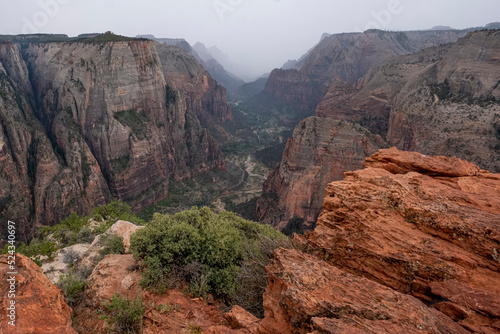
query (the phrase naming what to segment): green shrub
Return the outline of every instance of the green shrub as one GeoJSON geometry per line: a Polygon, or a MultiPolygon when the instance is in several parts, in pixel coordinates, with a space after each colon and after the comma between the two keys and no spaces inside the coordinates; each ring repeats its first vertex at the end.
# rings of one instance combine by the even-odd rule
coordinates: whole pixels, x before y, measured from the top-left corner
{"type": "Polygon", "coordinates": [[[112,254],[124,254],[125,250],[123,240],[123,238],[113,233],[106,233],[101,235],[99,239],[99,245],[102,247],[99,252],[100,257],[104,257],[105,255],[112,254]]]}
{"type": "Polygon", "coordinates": [[[63,262],[70,265],[71,266],[73,266],[80,260],[80,256],[75,250],[71,249],[65,249],[61,251],[63,256],[63,262]]]}
{"type": "MultiPolygon", "coordinates": [[[[62,220],[57,224],[51,227],[47,226],[41,228],[39,234],[44,238],[51,234],[53,238],[57,241],[60,247],[63,248],[80,242],[78,238],[79,233],[83,229],[89,229],[90,217],[79,217],[76,213],[72,213],[70,216],[62,220]]],[[[87,238],[91,238],[88,235],[87,238]]]]}
{"type": "Polygon", "coordinates": [[[68,217],[60,221],[60,223],[51,227],[47,226],[41,228],[39,233],[43,239],[50,235],[58,242],[60,249],[77,243],[85,242],[89,243],[93,241],[94,237],[107,231],[113,224],[119,220],[129,221],[139,225],[144,225],[145,221],[131,213],[131,207],[127,204],[120,201],[113,201],[108,204],[94,208],[89,216],[80,217],[74,212],[68,217]],[[92,227],[90,225],[91,219],[102,223],[92,227]]]}
{"type": "Polygon", "coordinates": [[[67,302],[70,307],[73,307],[78,304],[81,300],[86,285],[85,280],[72,269],[69,273],[65,275],[61,275],[57,284],[63,291],[67,299],[67,302]]]}
{"type": "Polygon", "coordinates": [[[21,254],[25,255],[30,258],[41,267],[41,256],[46,256],[51,259],[54,257],[56,252],[57,252],[58,248],[55,243],[45,240],[36,239],[32,239],[31,243],[28,245],[21,243],[17,248],[17,252],[21,254]]]}
{"type": "Polygon", "coordinates": [[[111,203],[95,208],[90,215],[96,220],[102,220],[106,221],[108,228],[114,224],[117,220],[123,220],[131,222],[140,225],[145,225],[145,221],[135,215],[131,213],[131,207],[127,204],[116,200],[111,203]]]}
{"type": "Polygon", "coordinates": [[[132,301],[117,294],[115,294],[110,301],[105,306],[109,313],[107,320],[110,325],[114,326],[114,329],[119,333],[142,333],[142,320],[145,308],[144,307],[141,299],[137,298],[132,301]]]}
{"type": "MultiPolygon", "coordinates": [[[[131,213],[131,208],[128,204],[118,201],[114,201],[108,204],[93,209],[90,215],[84,217],[80,217],[75,213],[64,219],[54,226],[44,226],[39,231],[39,238],[32,239],[29,244],[22,243],[17,246],[17,252],[25,255],[29,257],[41,267],[41,257],[46,256],[52,259],[58,249],[64,248],[81,242],[90,243],[94,240],[96,235],[105,233],[116,221],[121,220],[129,221],[139,225],[144,225],[145,221],[131,213]],[[91,226],[91,219],[103,222],[95,226],[91,226]]],[[[111,236],[103,239],[104,244],[103,255],[110,254],[123,254],[124,248],[122,239],[111,236]]],[[[8,248],[6,246],[1,253],[7,252],[8,248]]],[[[67,258],[69,263],[75,262],[67,258]]]]}
{"type": "Polygon", "coordinates": [[[85,226],[80,229],[80,230],[76,235],[76,241],[77,239],[79,243],[92,243],[97,234],[88,226],[85,226]]]}
{"type": "Polygon", "coordinates": [[[193,209],[181,212],[172,216],[155,214],[152,221],[145,228],[138,231],[131,237],[131,250],[136,259],[142,259],[145,269],[141,283],[142,287],[163,291],[172,285],[172,277],[181,274],[186,281],[191,282],[190,290],[197,295],[213,293],[230,303],[238,292],[238,277],[245,260],[259,258],[266,262],[271,255],[262,251],[261,245],[263,239],[275,241],[276,245],[283,244],[288,240],[284,235],[267,225],[263,225],[243,219],[235,214],[226,211],[216,214],[206,207],[201,209],[193,209]]]}
{"type": "Polygon", "coordinates": [[[156,308],[158,312],[163,313],[168,313],[173,311],[177,312],[180,308],[178,304],[171,305],[167,302],[165,305],[159,304],[156,308]]]}
{"type": "Polygon", "coordinates": [[[186,334],[202,334],[203,332],[203,328],[199,325],[189,325],[187,328],[186,334]]]}
{"type": "Polygon", "coordinates": [[[264,314],[263,303],[263,294],[268,284],[267,273],[265,268],[273,256],[273,252],[277,247],[290,248],[294,248],[289,238],[281,239],[271,238],[265,235],[261,235],[258,242],[258,251],[252,251],[247,258],[241,265],[241,269],[237,279],[239,283],[239,287],[236,293],[231,300],[231,304],[239,305],[258,317],[263,318],[264,314]]]}

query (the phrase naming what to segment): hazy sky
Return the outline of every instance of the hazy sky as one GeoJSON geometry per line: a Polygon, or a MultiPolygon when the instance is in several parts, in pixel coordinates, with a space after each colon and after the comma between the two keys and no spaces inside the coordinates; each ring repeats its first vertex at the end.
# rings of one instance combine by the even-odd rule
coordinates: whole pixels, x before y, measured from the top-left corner
{"type": "Polygon", "coordinates": [[[377,28],[389,30],[403,30],[426,29],[439,25],[445,25],[460,28],[480,26],[500,20],[500,0],[494,0],[290,0],[71,0],[0,0],[0,34],[18,34],[24,32],[64,33],[72,36],[88,32],[104,32],[110,30],[115,33],[130,36],[141,34],[153,34],[157,37],[184,38],[191,44],[201,41],[208,47],[216,45],[236,63],[241,64],[248,74],[256,76],[281,66],[286,60],[298,58],[317,42],[323,33],[362,31],[368,28],[377,28]]]}

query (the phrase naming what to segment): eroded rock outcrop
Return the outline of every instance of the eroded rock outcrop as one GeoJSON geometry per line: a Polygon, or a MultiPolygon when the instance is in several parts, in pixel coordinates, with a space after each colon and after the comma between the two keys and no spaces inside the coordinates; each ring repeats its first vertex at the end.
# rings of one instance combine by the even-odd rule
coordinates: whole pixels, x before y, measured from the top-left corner
{"type": "MultiPolygon", "coordinates": [[[[103,332],[110,326],[104,318],[95,317],[96,313],[106,314],[106,305],[116,293],[130,299],[141,298],[145,309],[142,328],[144,333],[182,333],[194,329],[214,334],[231,334],[418,333],[497,333],[500,328],[500,175],[487,172],[464,160],[440,156],[428,156],[415,152],[404,152],[393,148],[380,150],[365,160],[365,169],[346,173],[343,180],[330,183],[327,187],[323,210],[314,231],[295,237],[297,249],[277,249],[267,269],[269,277],[264,299],[265,317],[261,321],[237,305],[224,315],[213,301],[207,302],[200,298],[192,299],[179,291],[171,290],[161,294],[141,289],[139,282],[142,277],[139,264],[129,255],[107,255],[96,267],[89,278],[83,300],[74,310],[74,328],[81,333],[103,332]]],[[[37,266],[31,270],[40,274],[22,285],[27,292],[37,287],[38,281],[51,285],[37,266]]],[[[58,291],[55,313],[68,307],[61,303],[62,294],[58,291]]],[[[40,301],[29,297],[25,308],[30,310],[40,301]]],[[[21,255],[21,268],[35,265],[21,255]]],[[[54,325],[41,322],[40,333],[54,325]]]]}
{"type": "Polygon", "coordinates": [[[50,334],[54,333],[67,334],[74,334],[78,333],[71,327],[71,308],[66,304],[64,294],[59,288],[52,284],[49,280],[42,272],[41,268],[28,258],[23,255],[16,254],[15,271],[17,271],[15,289],[15,298],[7,298],[10,290],[10,285],[7,280],[10,275],[8,255],[0,255],[0,271],[1,275],[0,288],[1,293],[0,297],[2,308],[2,313],[0,316],[0,332],[5,333],[27,334],[31,333],[50,334]],[[10,305],[11,300],[15,300],[15,317],[16,315],[15,328],[7,323],[12,319],[7,319],[7,309],[10,305]]]}
{"type": "Polygon", "coordinates": [[[128,254],[130,250],[130,236],[145,226],[139,226],[127,221],[119,220],[103,234],[96,236],[91,243],[81,243],[72,245],[58,250],[53,259],[43,257],[41,267],[44,273],[53,283],[57,283],[61,275],[68,274],[72,269],[81,270],[92,270],[104,256],[100,254],[103,248],[100,241],[103,236],[110,234],[114,234],[123,239],[124,253],[128,254]]]}
{"type": "Polygon", "coordinates": [[[339,82],[334,83],[316,110],[316,116],[347,120],[360,124],[375,134],[381,135],[388,144],[403,150],[420,152],[424,154],[454,156],[471,161],[482,168],[495,172],[500,172],[500,145],[498,132],[500,121],[500,89],[498,83],[500,79],[500,70],[498,56],[500,49],[500,31],[496,30],[472,32],[455,43],[427,49],[411,55],[396,57],[370,72],[354,86],[339,82]]]}
{"type": "MultiPolygon", "coordinates": [[[[395,57],[375,69],[371,69],[364,77],[353,84],[345,80],[335,79],[321,102],[316,109],[316,116],[358,124],[371,134],[380,136],[386,146],[394,146],[402,150],[420,152],[427,155],[455,156],[472,162],[481,168],[496,172],[500,172],[500,99],[498,55],[500,51],[500,32],[496,30],[473,32],[454,43],[426,49],[410,55],[395,57]]],[[[285,150],[280,167],[281,173],[273,172],[264,185],[263,194],[276,193],[280,211],[285,215],[278,220],[289,220],[296,211],[296,202],[284,200],[295,193],[293,179],[301,186],[300,180],[310,177],[310,169],[305,166],[288,172],[289,176],[284,176],[283,171],[300,158],[292,155],[292,151],[285,150]]],[[[296,138],[291,138],[295,145],[295,152],[316,152],[326,146],[321,141],[313,144],[309,141],[300,143],[296,138]]],[[[329,170],[330,165],[343,164],[333,155],[333,159],[323,158],[319,164],[313,163],[318,170],[329,170]]],[[[321,174],[310,181],[309,187],[317,190],[318,195],[328,182],[321,174]]],[[[273,221],[275,213],[265,211],[259,206],[258,216],[265,221],[273,221]]],[[[314,205],[307,217],[319,216],[321,205],[314,205]]],[[[340,137],[335,137],[329,145],[333,147],[341,145],[340,137]]],[[[338,168],[338,174],[362,167],[348,166],[344,169],[338,168]]],[[[344,155],[355,155],[356,150],[345,147],[344,155]]],[[[325,133],[315,135],[325,138],[330,130],[324,127],[325,133]]],[[[266,199],[260,198],[261,204],[266,199]]],[[[325,155],[331,154],[326,150],[325,155]]]]}
{"type": "Polygon", "coordinates": [[[365,278],[355,276],[326,263],[313,256],[305,254],[297,250],[277,249],[271,264],[266,268],[270,276],[269,285],[264,296],[265,317],[259,326],[259,333],[279,334],[296,333],[449,333],[466,333],[468,332],[442,313],[427,306],[416,298],[398,292],[365,278]]]}
{"type": "Polygon", "coordinates": [[[500,318],[500,266],[500,176],[483,171],[471,163],[455,158],[425,156],[419,153],[399,151],[394,148],[387,150],[381,150],[367,159],[364,170],[345,173],[344,179],[328,185],[323,209],[314,232],[308,232],[302,241],[310,253],[349,273],[372,280],[401,293],[414,296],[430,307],[438,309],[469,331],[480,333],[492,333],[499,330],[498,325],[500,318]]]}

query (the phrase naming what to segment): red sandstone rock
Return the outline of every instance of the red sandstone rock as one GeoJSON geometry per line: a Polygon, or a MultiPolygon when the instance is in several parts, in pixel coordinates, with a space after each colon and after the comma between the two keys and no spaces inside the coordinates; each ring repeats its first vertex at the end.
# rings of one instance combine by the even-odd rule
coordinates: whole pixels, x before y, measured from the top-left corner
{"type": "Polygon", "coordinates": [[[251,333],[255,333],[260,319],[259,319],[238,305],[234,305],[230,312],[224,314],[224,318],[228,321],[229,325],[232,329],[242,329],[246,332],[251,333]]]}
{"type": "MultiPolygon", "coordinates": [[[[419,33],[392,34],[371,32],[367,34],[332,36],[318,45],[296,77],[303,78],[306,71],[311,77],[324,79],[323,74],[331,81],[330,87],[317,107],[314,115],[330,119],[323,122],[344,121],[361,125],[367,132],[364,137],[379,135],[387,144],[378,147],[393,146],[405,151],[414,151],[429,155],[455,156],[472,162],[481,168],[500,173],[500,152],[499,148],[500,122],[498,103],[500,99],[498,55],[500,51],[500,33],[496,30],[473,32],[453,43],[426,49],[404,56],[398,56],[382,62],[381,56],[395,50],[393,45],[403,38],[410,44],[419,33]],[[360,72],[367,75],[356,81],[353,77],[346,76],[345,70],[351,67],[357,69],[346,73],[352,75],[360,72]],[[367,70],[363,65],[381,65],[367,70]],[[329,62],[333,56],[338,57],[341,61],[329,62]],[[377,49],[382,45],[390,46],[385,50],[377,49]],[[359,56],[350,59],[346,54],[359,56]]],[[[290,140],[290,149],[285,150],[280,166],[269,176],[264,186],[257,210],[257,217],[266,222],[285,221],[297,214],[311,224],[321,211],[321,192],[328,182],[341,179],[343,172],[362,168],[359,162],[363,154],[344,136],[333,137],[327,126],[317,126],[317,133],[303,139],[295,134],[290,140]],[[270,192],[277,199],[270,205],[264,205],[270,192]]],[[[446,174],[445,167],[454,168],[455,158],[447,161],[441,159],[438,166],[428,166],[425,157],[416,153],[405,164],[402,160],[390,165],[387,161],[380,161],[387,168],[399,167],[404,174],[409,163],[415,171],[425,174],[432,173],[432,168],[438,168],[443,175],[458,176],[472,175],[479,170],[469,162],[457,175],[446,174]]],[[[286,93],[293,92],[295,99],[307,97],[309,93],[303,80],[287,81],[287,71],[279,71],[268,80],[273,84],[269,92],[281,98],[290,100],[286,93]]],[[[431,42],[433,34],[428,32],[427,38],[431,42]]],[[[405,48],[396,48],[398,55],[405,48]]],[[[421,49],[415,45],[414,51],[421,49]]]]}
{"type": "Polygon", "coordinates": [[[467,331],[440,312],[428,307],[414,297],[402,294],[368,279],[352,275],[324,262],[316,257],[294,250],[277,249],[273,261],[267,268],[269,275],[269,285],[264,296],[265,317],[259,327],[259,333],[279,334],[294,333],[451,333],[467,333],[467,331]]]}
{"type": "Polygon", "coordinates": [[[0,255],[0,303],[2,306],[2,313],[0,316],[0,333],[4,333],[29,334],[33,333],[42,334],[74,334],[78,333],[71,327],[71,308],[66,304],[64,295],[60,289],[50,282],[50,281],[42,272],[41,268],[28,258],[20,254],[16,254],[16,284],[15,299],[8,298],[9,286],[7,280],[10,270],[8,264],[9,260],[7,255],[0,255]],[[15,300],[16,314],[16,326],[13,327],[8,324],[7,314],[6,310],[9,306],[11,300],[15,300]]]}
{"type": "Polygon", "coordinates": [[[500,284],[500,262],[498,256],[500,245],[500,175],[480,171],[469,162],[441,157],[426,157],[416,153],[391,150],[381,150],[366,161],[367,169],[346,173],[343,181],[333,182],[327,187],[324,208],[314,232],[308,233],[303,241],[312,253],[343,270],[373,280],[402,293],[410,294],[442,311],[466,328],[474,331],[480,328],[494,328],[494,323],[499,320],[500,284]]]}
{"type": "Polygon", "coordinates": [[[350,122],[314,117],[310,117],[299,123],[292,136],[287,143],[280,166],[272,172],[263,186],[263,194],[257,204],[257,216],[261,219],[280,229],[284,227],[290,218],[297,216],[303,218],[309,227],[314,225],[321,210],[323,202],[324,189],[329,181],[341,179],[345,171],[361,168],[366,157],[372,154],[384,146],[383,140],[378,136],[371,135],[366,129],[350,122]]]}
{"type": "Polygon", "coordinates": [[[396,148],[393,148],[385,150],[381,150],[366,159],[365,168],[381,168],[395,174],[405,174],[412,171],[431,176],[447,176],[451,177],[474,176],[478,174],[480,170],[477,166],[470,162],[459,159],[455,157],[433,156],[424,155],[417,152],[410,152],[400,151],[396,148]]]}

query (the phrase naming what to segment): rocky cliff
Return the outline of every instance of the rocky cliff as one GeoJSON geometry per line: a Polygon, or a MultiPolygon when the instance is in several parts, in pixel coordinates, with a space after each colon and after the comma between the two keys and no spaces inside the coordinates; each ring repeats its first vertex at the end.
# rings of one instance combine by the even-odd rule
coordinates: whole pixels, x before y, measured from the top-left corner
{"type": "MultiPolygon", "coordinates": [[[[371,70],[354,84],[338,79],[333,81],[327,93],[316,109],[316,115],[324,119],[324,133],[316,135],[326,137],[330,132],[328,126],[333,120],[351,122],[363,127],[371,135],[379,135],[379,147],[395,146],[403,150],[414,150],[424,154],[454,156],[469,160],[484,168],[496,172],[500,171],[500,107],[498,103],[500,99],[500,70],[498,59],[500,48],[500,32],[496,30],[472,32],[455,43],[429,48],[410,55],[396,57],[371,70]]],[[[277,193],[276,209],[279,213],[270,212],[261,204],[258,208],[259,218],[277,225],[303,212],[306,221],[314,221],[321,210],[321,201],[315,200],[307,213],[296,209],[297,199],[288,201],[293,194],[305,193],[303,197],[298,196],[298,202],[307,202],[316,191],[326,186],[326,173],[313,172],[309,167],[309,161],[301,155],[286,150],[280,166],[264,184],[263,193],[277,193]],[[298,167],[287,170],[288,165],[298,167]]],[[[345,155],[357,156],[358,164],[349,166],[335,156],[335,151],[324,151],[323,155],[332,155],[331,158],[323,158],[315,168],[321,172],[337,167],[336,179],[340,179],[343,172],[360,168],[361,162],[369,152],[358,154],[356,150],[345,148],[345,155]]],[[[324,147],[324,143],[299,142],[298,133],[289,140],[296,145],[294,152],[314,152],[324,147]]],[[[329,145],[335,146],[344,143],[335,139],[329,145]]],[[[270,202],[261,197],[259,203],[270,202]]]]}
{"type": "Polygon", "coordinates": [[[308,251],[338,268],[358,276],[367,278],[399,292],[416,297],[430,307],[439,310],[471,332],[492,333],[500,330],[500,298],[499,279],[500,259],[498,252],[500,245],[500,176],[482,170],[471,163],[455,158],[425,156],[419,153],[403,152],[393,149],[380,151],[368,159],[363,170],[346,173],[344,180],[331,183],[326,190],[324,209],[319,218],[314,232],[307,233],[303,240],[308,251]]]}
{"type": "Polygon", "coordinates": [[[352,33],[336,34],[323,38],[319,44],[311,50],[299,69],[281,70],[273,70],[266,86],[265,92],[281,100],[299,105],[304,108],[313,110],[327,92],[332,80],[339,79],[351,84],[365,75],[369,70],[395,55],[402,55],[412,53],[427,47],[454,42],[466,33],[462,31],[431,31],[409,32],[387,32],[376,30],[371,30],[364,33],[352,33]]]}
{"type": "Polygon", "coordinates": [[[426,305],[413,297],[396,291],[368,279],[350,274],[313,256],[294,250],[277,249],[273,262],[267,267],[270,283],[264,295],[266,315],[259,325],[257,333],[281,334],[296,333],[322,334],[357,333],[469,333],[444,314],[426,305]]]}
{"type": "Polygon", "coordinates": [[[80,334],[91,333],[101,333],[110,327],[105,319],[94,316],[98,310],[103,311],[113,295],[118,294],[128,299],[141,298],[145,311],[142,323],[141,333],[189,333],[189,328],[199,328],[205,331],[212,327],[220,326],[230,329],[222,325],[227,323],[217,305],[208,305],[202,298],[194,299],[179,291],[171,290],[163,294],[158,294],[141,289],[139,283],[142,276],[138,270],[139,266],[130,254],[128,255],[108,255],[99,263],[87,281],[88,286],[83,297],[83,302],[75,308],[73,326],[80,334]],[[167,307],[163,310],[158,307],[162,305],[167,307]]]}
{"type": "Polygon", "coordinates": [[[401,149],[418,151],[425,154],[444,155],[452,155],[475,162],[482,168],[498,172],[500,168],[499,133],[500,69],[498,55],[500,51],[500,30],[472,32],[455,43],[428,49],[412,55],[395,58],[365,76],[356,86],[347,87],[345,83],[334,83],[316,111],[316,116],[347,120],[360,123],[373,133],[381,135],[391,146],[396,146],[401,149]]]}
{"type": "Polygon", "coordinates": [[[413,152],[404,152],[394,148],[381,150],[365,160],[365,169],[346,173],[344,179],[329,184],[324,199],[324,208],[313,231],[294,239],[299,250],[277,249],[268,268],[269,284],[264,295],[265,317],[251,333],[451,333],[498,333],[500,329],[500,252],[500,175],[487,172],[467,161],[441,156],[428,156],[413,152]]]}
{"type": "Polygon", "coordinates": [[[212,127],[215,133],[222,133],[219,124],[233,118],[226,102],[225,89],[217,84],[193,57],[177,47],[157,44],[151,41],[129,39],[104,35],[85,40],[54,43],[28,42],[0,44],[0,93],[1,140],[2,188],[0,193],[1,213],[4,218],[19,221],[19,240],[26,240],[33,231],[33,224],[51,224],[73,212],[84,213],[114,197],[128,202],[138,209],[166,196],[170,179],[184,179],[215,168],[224,169],[224,163],[217,143],[207,130],[212,127]]]}
{"type": "Polygon", "coordinates": [[[264,184],[264,192],[257,202],[257,217],[264,220],[281,229],[285,226],[287,221],[293,217],[303,217],[308,228],[312,227],[316,221],[323,202],[323,190],[328,182],[342,178],[344,171],[362,168],[365,158],[384,146],[384,142],[380,136],[372,135],[368,130],[356,124],[350,122],[316,117],[312,116],[299,123],[292,136],[287,143],[281,164],[273,171],[264,184]]]}
{"type": "Polygon", "coordinates": [[[211,75],[216,81],[227,89],[229,93],[234,94],[236,93],[239,87],[245,84],[245,81],[239,78],[226,69],[223,64],[217,60],[217,58],[212,55],[210,51],[213,48],[207,49],[203,43],[199,42],[193,45],[194,55],[203,66],[211,75]]]}

